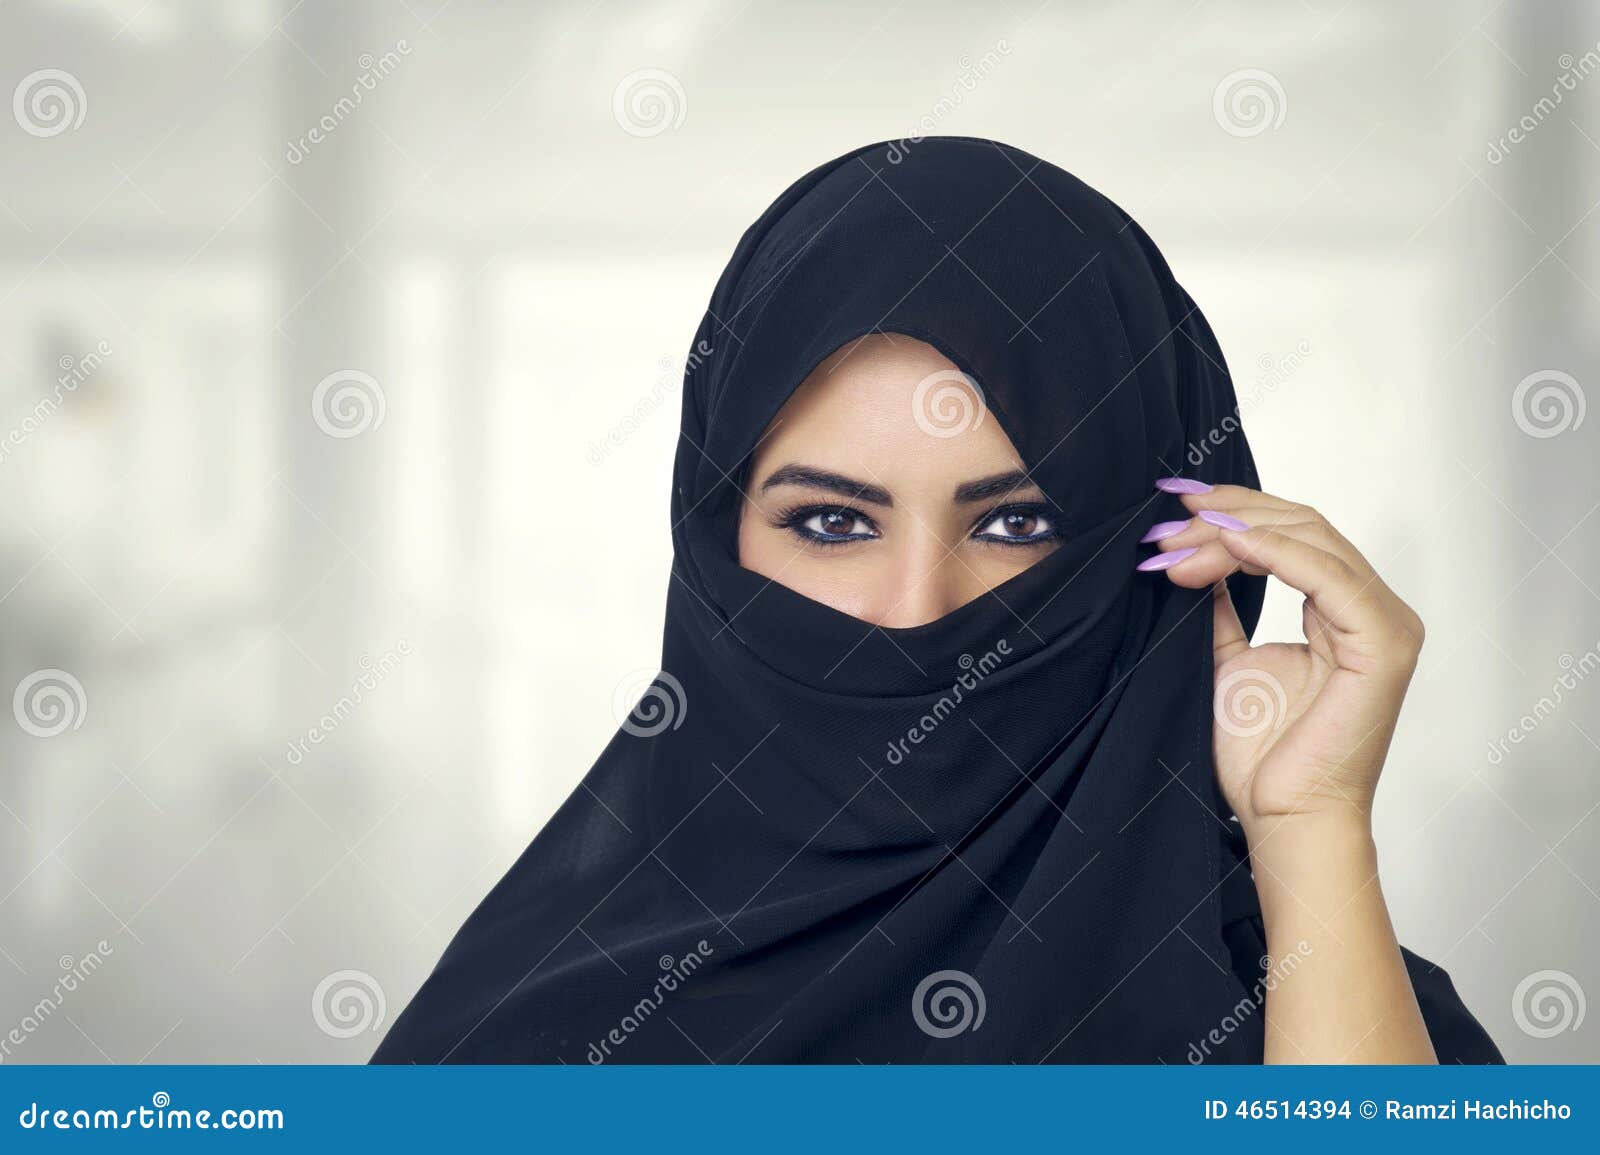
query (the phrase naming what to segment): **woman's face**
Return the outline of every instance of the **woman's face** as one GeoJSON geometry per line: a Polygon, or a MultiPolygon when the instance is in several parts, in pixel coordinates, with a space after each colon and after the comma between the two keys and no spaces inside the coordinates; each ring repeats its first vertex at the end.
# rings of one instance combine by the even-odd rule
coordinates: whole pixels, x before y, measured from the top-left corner
{"type": "Polygon", "coordinates": [[[739,526],[740,565],[841,612],[886,627],[910,627],[936,620],[1028,568],[1060,545],[1056,514],[1040,489],[1026,476],[1019,455],[971,385],[941,353],[925,343],[897,334],[875,334],[838,350],[811,374],[782,409],[755,452],[739,526]]]}

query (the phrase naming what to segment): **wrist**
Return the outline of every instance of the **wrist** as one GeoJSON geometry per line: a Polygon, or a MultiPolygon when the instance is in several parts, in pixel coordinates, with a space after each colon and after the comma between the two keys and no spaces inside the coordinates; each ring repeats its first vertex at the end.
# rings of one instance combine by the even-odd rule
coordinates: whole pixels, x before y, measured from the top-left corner
{"type": "Polygon", "coordinates": [[[1286,866],[1297,860],[1331,854],[1342,860],[1359,852],[1374,850],[1370,810],[1352,805],[1342,805],[1282,814],[1257,815],[1239,819],[1253,860],[1260,858],[1269,862],[1283,862],[1286,866]]]}
{"type": "Polygon", "coordinates": [[[1268,928],[1297,925],[1310,914],[1315,922],[1345,910],[1364,894],[1382,899],[1378,881],[1378,856],[1368,817],[1358,814],[1321,813],[1288,815],[1252,824],[1246,831],[1252,872],[1268,928]]]}

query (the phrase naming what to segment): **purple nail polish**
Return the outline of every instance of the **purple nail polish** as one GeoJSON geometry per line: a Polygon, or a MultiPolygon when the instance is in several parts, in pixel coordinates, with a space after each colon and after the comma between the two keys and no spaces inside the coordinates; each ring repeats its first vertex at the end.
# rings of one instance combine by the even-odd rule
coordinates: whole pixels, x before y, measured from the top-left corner
{"type": "Polygon", "coordinates": [[[1235,531],[1243,531],[1250,528],[1245,522],[1233,516],[1213,510],[1204,510],[1199,512],[1198,517],[1204,522],[1223,529],[1235,531]]]}
{"type": "Polygon", "coordinates": [[[1171,537],[1183,531],[1189,523],[1183,520],[1161,522],[1154,524],[1144,535],[1140,540],[1141,543],[1151,543],[1171,537]]]}
{"type": "Polygon", "coordinates": [[[1159,478],[1155,483],[1155,488],[1163,492],[1174,494],[1187,494],[1192,495],[1212,492],[1213,486],[1200,481],[1179,477],[1159,478]]]}
{"type": "Polygon", "coordinates": [[[1136,570],[1143,572],[1150,572],[1166,570],[1182,562],[1197,552],[1198,547],[1191,547],[1157,554],[1136,565],[1136,570]]]}

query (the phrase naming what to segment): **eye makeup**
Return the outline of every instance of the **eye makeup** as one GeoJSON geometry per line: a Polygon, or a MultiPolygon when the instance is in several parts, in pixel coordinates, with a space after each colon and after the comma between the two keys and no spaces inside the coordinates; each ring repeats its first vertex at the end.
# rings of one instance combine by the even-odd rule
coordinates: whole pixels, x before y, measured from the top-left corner
{"type": "Polygon", "coordinates": [[[882,535],[875,522],[864,513],[851,507],[834,504],[805,503],[775,512],[770,524],[775,528],[787,530],[811,545],[834,546],[878,538],[882,535]]]}
{"type": "Polygon", "coordinates": [[[1015,502],[1000,506],[982,515],[975,524],[970,534],[973,540],[1010,547],[1033,546],[1058,542],[1062,535],[1046,502],[1015,502]]]}
{"type": "MultiPolygon", "coordinates": [[[[809,545],[836,546],[879,539],[884,533],[874,519],[860,510],[846,505],[812,502],[786,507],[775,512],[768,522],[773,528],[788,531],[809,545]]],[[[1010,502],[988,510],[974,521],[968,532],[969,540],[1010,548],[1039,546],[1058,542],[1062,535],[1046,502],[1010,502]]]]}

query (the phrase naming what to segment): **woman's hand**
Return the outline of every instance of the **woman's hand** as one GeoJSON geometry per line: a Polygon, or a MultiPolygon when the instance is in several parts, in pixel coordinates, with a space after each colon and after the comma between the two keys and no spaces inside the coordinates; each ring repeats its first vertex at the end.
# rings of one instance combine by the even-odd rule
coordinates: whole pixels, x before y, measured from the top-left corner
{"type": "Polygon", "coordinates": [[[1157,486],[1177,493],[1194,518],[1156,527],[1158,554],[1140,567],[1162,570],[1177,586],[1214,589],[1214,754],[1220,785],[1253,844],[1256,833],[1288,817],[1351,819],[1367,830],[1372,800],[1397,719],[1424,638],[1421,620],[1381,579],[1364,557],[1315,510],[1247,487],[1221,486],[1197,493],[1200,483],[1170,478],[1157,486]],[[1305,643],[1249,644],[1222,579],[1240,569],[1253,574],[1271,574],[1305,595],[1302,619],[1305,643]]]}
{"type": "Polygon", "coordinates": [[[1152,528],[1160,552],[1139,568],[1160,571],[1181,587],[1214,589],[1215,637],[1214,753],[1219,781],[1245,832],[1271,960],[1291,976],[1267,989],[1265,1054],[1266,1062],[1432,1063],[1436,1059],[1381,892],[1370,822],[1372,798],[1424,635],[1418,616],[1392,592],[1355,548],[1312,509],[1253,490],[1167,479],[1157,487],[1180,494],[1193,518],[1152,528]],[[1305,642],[1249,645],[1222,579],[1239,570],[1275,576],[1305,596],[1302,620],[1305,642]]]}

